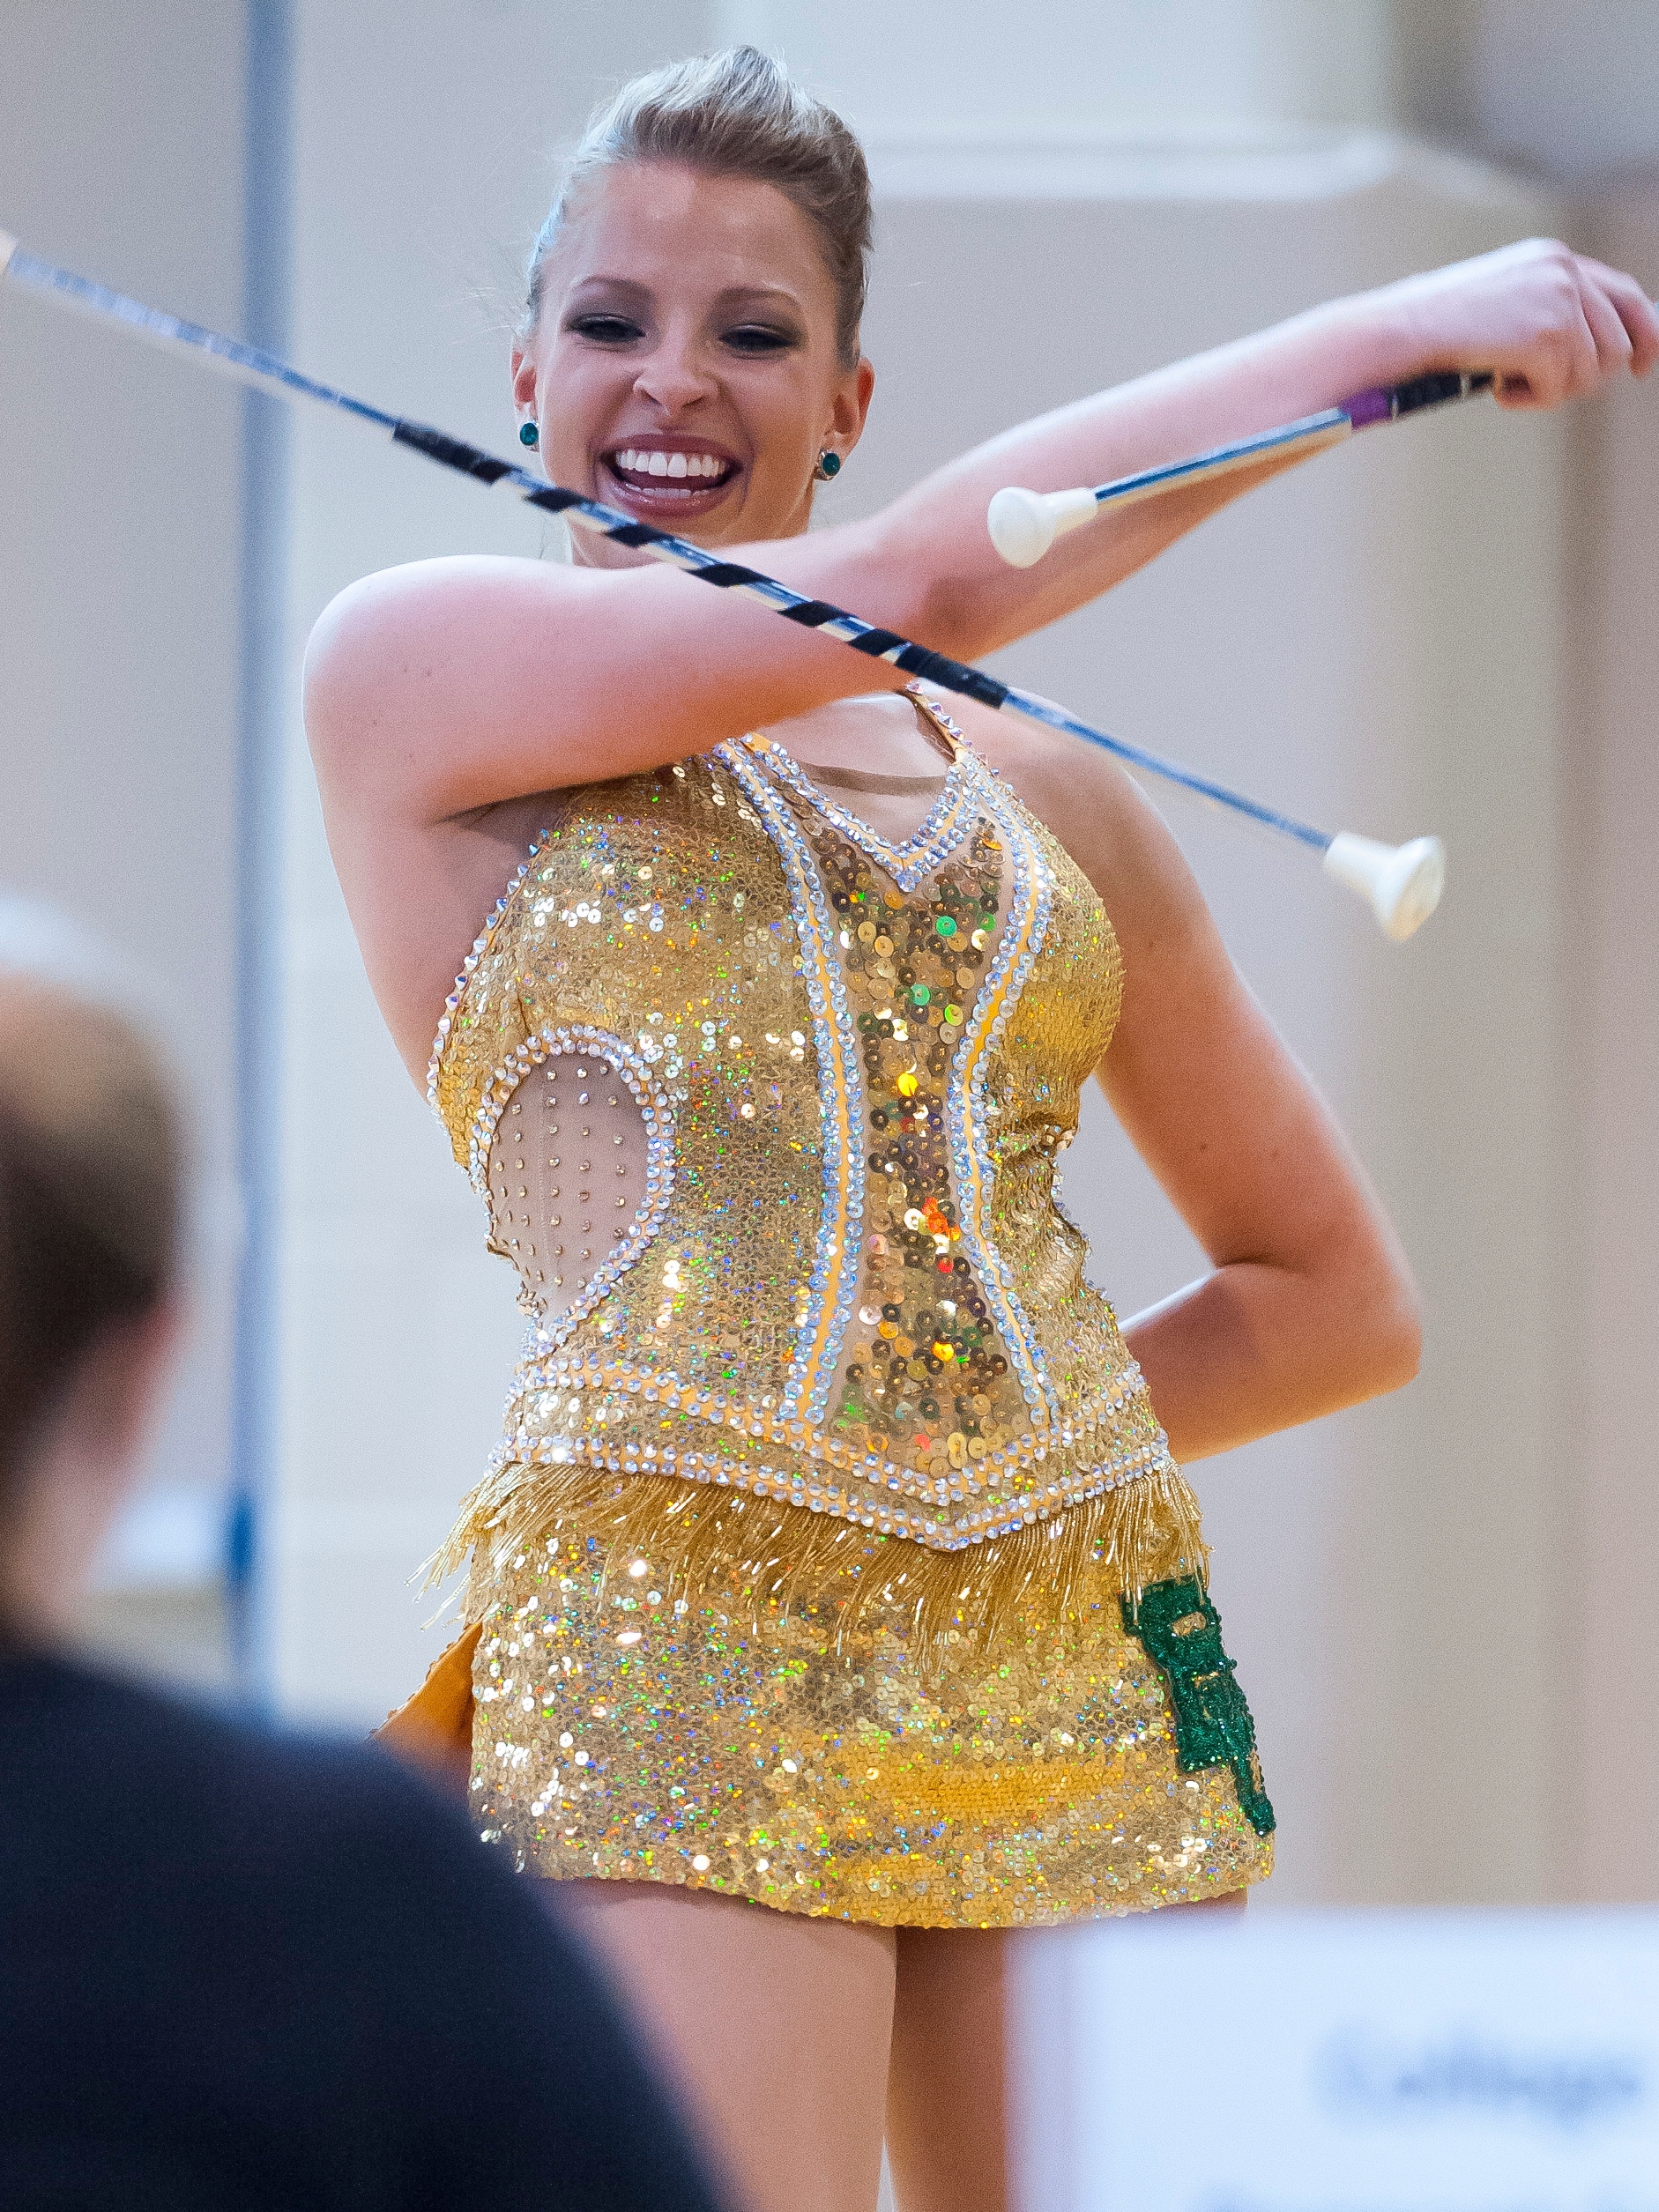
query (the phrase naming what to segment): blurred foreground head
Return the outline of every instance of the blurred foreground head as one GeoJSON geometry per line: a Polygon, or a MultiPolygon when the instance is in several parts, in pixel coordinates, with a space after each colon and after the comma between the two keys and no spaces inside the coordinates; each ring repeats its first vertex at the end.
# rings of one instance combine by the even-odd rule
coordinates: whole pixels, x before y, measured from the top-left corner
{"type": "Polygon", "coordinates": [[[64,1624],[107,1525],[122,1499],[167,1362],[174,1314],[183,1154],[179,1110],[160,1055],[121,1002],[120,986],[94,952],[42,908],[0,898],[0,1637],[49,1637],[64,1624]]]}

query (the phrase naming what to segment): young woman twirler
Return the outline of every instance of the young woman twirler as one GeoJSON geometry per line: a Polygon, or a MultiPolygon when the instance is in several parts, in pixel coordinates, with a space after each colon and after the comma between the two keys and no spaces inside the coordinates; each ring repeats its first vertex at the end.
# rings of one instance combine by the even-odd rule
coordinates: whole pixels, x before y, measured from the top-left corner
{"type": "MultiPolygon", "coordinates": [[[[1214,1607],[1184,1463],[1400,1385],[1416,1368],[1418,1318],[1404,1261],[1342,1136],[1239,978],[1161,820],[1106,758],[929,695],[805,628],[696,588],[609,540],[578,537],[574,567],[479,557],[422,562],[364,580],[326,612],[310,645],[306,708],[334,853],[381,1008],[481,1194],[532,1319],[498,1457],[464,1508],[449,1555],[472,1557],[468,1631],[415,1706],[467,1729],[478,1826],[558,1894],[638,2001],[750,2212],[870,2212],[885,2134],[902,2212],[1000,2212],[1007,2198],[1001,1999],[1008,1945],[1079,1918],[1238,1902],[1270,1868],[1273,1815],[1214,1607]],[[1091,1075],[1210,1258],[1209,1273],[1120,1328],[1054,1186],[1091,1075]]],[[[520,434],[555,480],[966,660],[1084,605],[1268,472],[1227,477],[1110,515],[1024,572],[1001,564],[984,529],[993,491],[1099,482],[1435,368],[1495,372],[1505,404],[1547,407],[1659,355],[1659,326],[1637,284],[1555,243],[1534,241],[1352,299],[1023,425],[934,474],[871,520],[806,533],[816,493],[853,459],[876,379],[859,345],[871,216],[864,161],[850,132],[762,56],[741,48],[630,84],[595,117],[535,249],[511,377],[520,434]]],[[[938,374],[972,338],[941,330],[938,374]]]]}

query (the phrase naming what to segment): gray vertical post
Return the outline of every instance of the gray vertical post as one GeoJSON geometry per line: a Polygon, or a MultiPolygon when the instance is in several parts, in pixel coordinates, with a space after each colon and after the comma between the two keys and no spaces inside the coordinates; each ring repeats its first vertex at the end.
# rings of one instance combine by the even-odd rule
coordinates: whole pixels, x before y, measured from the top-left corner
{"type": "MultiPolygon", "coordinates": [[[[237,823],[237,1142],[243,1223],[237,1294],[232,1490],[227,1530],[227,1578],[234,1661],[242,1694],[252,1703],[263,1702],[266,1669],[259,1578],[261,1506],[269,1490],[275,1418],[277,1106],[281,1036],[276,854],[280,819],[286,498],[286,411],[281,402],[250,390],[243,395],[237,823]]],[[[289,294],[288,187],[292,46],[289,0],[247,0],[243,333],[252,343],[282,353],[287,348],[289,294]]]]}

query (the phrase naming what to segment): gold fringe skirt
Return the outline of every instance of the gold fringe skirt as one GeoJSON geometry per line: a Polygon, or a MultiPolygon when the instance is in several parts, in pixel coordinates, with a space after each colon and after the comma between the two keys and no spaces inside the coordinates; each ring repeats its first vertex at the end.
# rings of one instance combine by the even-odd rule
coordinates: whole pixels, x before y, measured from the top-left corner
{"type": "Polygon", "coordinates": [[[568,1470],[537,1492],[539,1510],[474,1528],[472,1807],[480,1829],[524,1871],[553,1878],[647,1880],[703,1888],[785,1910],[876,1924],[953,1927],[1039,1926],[1216,1896],[1261,1879],[1272,1869],[1271,1825],[1244,1708],[1203,1586],[1195,1510],[1179,1477],[1158,1477],[994,1544],[946,1555],[770,1502],[660,1477],[568,1470]]]}

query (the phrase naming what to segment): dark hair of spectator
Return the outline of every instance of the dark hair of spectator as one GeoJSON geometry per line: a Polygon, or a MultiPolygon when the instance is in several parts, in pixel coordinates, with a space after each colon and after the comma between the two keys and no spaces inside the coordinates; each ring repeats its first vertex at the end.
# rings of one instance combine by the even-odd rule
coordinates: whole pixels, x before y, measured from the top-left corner
{"type": "Polygon", "coordinates": [[[176,1269],[182,1175],[182,1132],[167,1078],[154,1052],[130,1023],[113,1010],[81,1002],[56,984],[0,969],[0,1545],[4,1545],[26,1479],[32,1454],[86,1358],[109,1330],[150,1315],[169,1294],[176,1269]]]}

